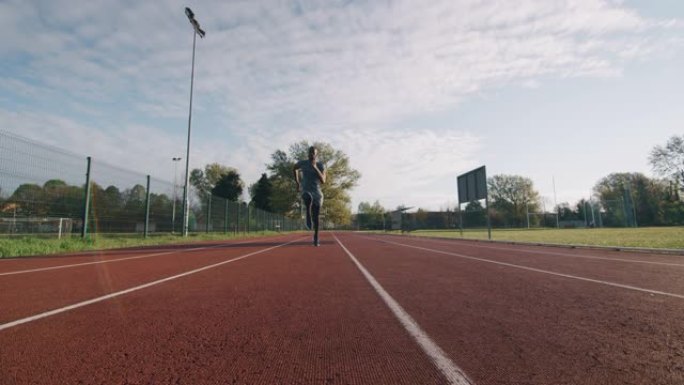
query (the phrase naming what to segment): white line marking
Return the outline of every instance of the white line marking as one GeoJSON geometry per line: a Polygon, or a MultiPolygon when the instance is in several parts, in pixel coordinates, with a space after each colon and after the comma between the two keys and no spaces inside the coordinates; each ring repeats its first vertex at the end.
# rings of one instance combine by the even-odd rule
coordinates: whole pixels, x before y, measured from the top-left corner
{"type": "Polygon", "coordinates": [[[520,269],[541,273],[567,278],[575,279],[583,281],[601,284],[615,287],[643,292],[651,294],[655,294],[677,298],[684,299],[684,295],[660,291],[606,281],[588,278],[572,275],[560,273],[503,262],[480,258],[457,253],[449,252],[410,245],[379,239],[375,238],[377,241],[422,250],[428,251],[436,253],[454,256],[461,258],[484,262],[520,269]]]}
{"type": "Polygon", "coordinates": [[[56,309],[0,325],[0,331],[16,326],[51,316],[99,302],[163,283],[210,269],[229,263],[237,261],[248,257],[275,249],[297,241],[303,238],[297,238],[297,239],[275,246],[250,253],[221,262],[196,269],[172,276],[134,287],[106,295],[56,309]]]}
{"type": "Polygon", "coordinates": [[[347,254],[404,327],[413,338],[452,385],[472,385],[475,383],[467,377],[463,370],[458,367],[434,341],[423,331],[415,320],[400,306],[398,302],[391,297],[377,281],[342,243],[333,233],[334,238],[347,254]]]}
{"type": "MultiPolygon", "coordinates": [[[[637,263],[670,266],[684,267],[684,264],[678,263],[673,263],[624,259],[620,258],[600,257],[592,255],[584,255],[547,251],[531,250],[527,248],[519,247],[513,247],[507,248],[482,245],[467,242],[463,244],[459,244],[459,246],[463,245],[467,247],[493,249],[493,250],[512,251],[526,253],[545,255],[554,255],[568,257],[590,259],[625,262],[630,263],[637,263]]],[[[442,245],[455,245],[455,242],[441,239],[432,239],[425,237],[420,237],[421,242],[422,240],[435,243],[442,245]]],[[[453,241],[458,241],[461,239],[456,239],[453,241]]],[[[418,236],[414,239],[418,240],[418,236]]]]}
{"type": "Polygon", "coordinates": [[[236,245],[253,242],[252,240],[233,243],[227,243],[219,245],[201,247],[177,250],[167,252],[139,255],[131,257],[127,257],[98,261],[88,262],[73,264],[53,266],[48,267],[23,270],[0,273],[0,276],[5,276],[29,273],[62,269],[97,264],[101,264],[120,261],[140,259],[164,255],[209,249],[225,247],[227,245],[236,245]]]}
{"type": "MultiPolygon", "coordinates": [[[[171,252],[167,252],[157,253],[145,255],[140,255],[132,257],[128,257],[101,261],[87,262],[74,264],[62,265],[24,270],[15,271],[0,273],[0,276],[5,276],[37,272],[69,268],[90,265],[97,264],[101,264],[120,261],[146,258],[163,255],[172,254],[178,251],[173,251],[171,252]]],[[[195,249],[188,249],[184,251],[192,251],[204,249],[205,248],[197,248],[195,249]]]]}

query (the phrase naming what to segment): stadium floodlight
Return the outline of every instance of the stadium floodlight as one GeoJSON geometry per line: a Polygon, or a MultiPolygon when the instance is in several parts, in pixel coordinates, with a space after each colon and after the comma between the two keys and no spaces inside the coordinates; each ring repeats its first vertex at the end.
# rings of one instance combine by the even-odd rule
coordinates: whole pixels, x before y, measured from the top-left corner
{"type": "Polygon", "coordinates": [[[205,31],[201,29],[198,22],[195,18],[194,14],[190,8],[186,7],[185,12],[196,33],[202,38],[205,36],[205,31]]]}
{"type": "Polygon", "coordinates": [[[185,13],[193,27],[193,42],[192,59],[191,76],[190,99],[188,127],[187,149],[186,154],[186,165],[183,202],[183,227],[182,236],[188,236],[189,212],[189,172],[190,150],[191,127],[194,75],[196,36],[199,35],[202,39],[205,35],[205,31],[200,28],[199,22],[195,19],[195,15],[190,8],[186,7],[185,9],[185,13]]]}

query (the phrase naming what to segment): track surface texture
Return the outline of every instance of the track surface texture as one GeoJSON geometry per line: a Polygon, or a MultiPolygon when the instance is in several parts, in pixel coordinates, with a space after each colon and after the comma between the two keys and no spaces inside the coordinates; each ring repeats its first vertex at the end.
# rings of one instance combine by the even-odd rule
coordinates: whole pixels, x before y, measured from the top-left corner
{"type": "Polygon", "coordinates": [[[338,232],[321,234],[322,247],[312,247],[309,236],[289,235],[237,241],[17,259],[0,260],[0,384],[517,384],[684,384],[684,256],[604,251],[563,249],[338,232]]]}

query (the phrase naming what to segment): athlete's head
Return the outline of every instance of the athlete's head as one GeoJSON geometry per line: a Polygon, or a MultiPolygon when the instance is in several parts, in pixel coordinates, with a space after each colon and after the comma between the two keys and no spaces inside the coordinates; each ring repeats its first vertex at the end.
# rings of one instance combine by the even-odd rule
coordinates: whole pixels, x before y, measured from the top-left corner
{"type": "Polygon", "coordinates": [[[315,146],[311,146],[308,150],[308,156],[309,160],[313,160],[317,158],[318,154],[318,151],[316,147],[315,146]]]}

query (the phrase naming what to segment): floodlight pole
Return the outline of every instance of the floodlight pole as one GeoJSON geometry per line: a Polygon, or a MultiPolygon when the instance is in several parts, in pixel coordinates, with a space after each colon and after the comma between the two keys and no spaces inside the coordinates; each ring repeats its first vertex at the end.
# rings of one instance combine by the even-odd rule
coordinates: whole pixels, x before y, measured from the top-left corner
{"type": "Polygon", "coordinates": [[[190,152],[191,130],[192,110],[194,74],[196,39],[199,29],[198,24],[194,18],[194,14],[186,7],[186,14],[193,25],[193,42],[192,59],[191,76],[190,99],[189,107],[188,132],[186,158],[186,162],[185,179],[183,195],[183,229],[182,234],[185,238],[188,234],[189,218],[189,172],[190,152]]]}

